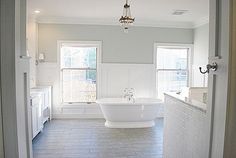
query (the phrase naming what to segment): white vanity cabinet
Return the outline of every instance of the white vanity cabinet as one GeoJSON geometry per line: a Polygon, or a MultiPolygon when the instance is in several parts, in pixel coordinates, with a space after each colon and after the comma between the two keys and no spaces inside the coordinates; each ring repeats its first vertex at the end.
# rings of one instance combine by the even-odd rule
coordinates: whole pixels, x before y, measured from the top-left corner
{"type": "Polygon", "coordinates": [[[52,116],[52,112],[51,108],[52,102],[51,98],[52,88],[51,86],[38,86],[36,87],[31,89],[32,92],[42,92],[43,94],[43,100],[42,107],[41,112],[42,110],[42,115],[43,123],[44,123],[49,120],[51,120],[52,116]]]}
{"type": "Polygon", "coordinates": [[[46,121],[51,120],[51,107],[52,103],[51,96],[52,89],[51,86],[38,86],[36,87],[31,89],[30,96],[31,94],[31,99],[32,117],[32,132],[33,134],[32,139],[41,131],[43,130],[44,124],[46,121]]]}
{"type": "Polygon", "coordinates": [[[31,115],[32,121],[32,140],[41,130],[42,132],[43,127],[42,112],[41,113],[42,102],[43,98],[42,100],[43,94],[41,93],[31,93],[31,97],[30,101],[32,114],[31,112],[32,117],[31,115]]]}
{"type": "Polygon", "coordinates": [[[37,86],[37,88],[42,89],[44,92],[44,96],[45,100],[44,98],[43,111],[42,109],[43,113],[43,121],[46,122],[47,120],[51,120],[52,118],[52,86],[37,86]]]}

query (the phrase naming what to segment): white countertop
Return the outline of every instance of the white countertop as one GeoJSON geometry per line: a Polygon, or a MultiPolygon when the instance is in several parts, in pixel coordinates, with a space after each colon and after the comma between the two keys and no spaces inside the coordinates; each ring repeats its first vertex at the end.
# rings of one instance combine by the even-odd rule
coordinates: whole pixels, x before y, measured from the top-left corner
{"type": "Polygon", "coordinates": [[[41,94],[39,93],[30,93],[30,99],[36,98],[41,96],[41,94]]]}
{"type": "Polygon", "coordinates": [[[176,92],[170,92],[163,94],[178,100],[192,107],[201,111],[206,112],[207,105],[205,103],[195,100],[191,99],[187,97],[185,97],[175,93],[176,92]]]}

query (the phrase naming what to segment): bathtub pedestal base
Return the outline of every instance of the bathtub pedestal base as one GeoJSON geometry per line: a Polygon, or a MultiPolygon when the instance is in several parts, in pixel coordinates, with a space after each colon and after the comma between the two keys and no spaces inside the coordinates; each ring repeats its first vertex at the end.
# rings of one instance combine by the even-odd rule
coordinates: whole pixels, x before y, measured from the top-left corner
{"type": "Polygon", "coordinates": [[[111,128],[144,128],[151,127],[155,126],[155,122],[154,121],[150,121],[136,122],[119,122],[107,121],[106,119],[105,125],[106,127],[111,128]]]}

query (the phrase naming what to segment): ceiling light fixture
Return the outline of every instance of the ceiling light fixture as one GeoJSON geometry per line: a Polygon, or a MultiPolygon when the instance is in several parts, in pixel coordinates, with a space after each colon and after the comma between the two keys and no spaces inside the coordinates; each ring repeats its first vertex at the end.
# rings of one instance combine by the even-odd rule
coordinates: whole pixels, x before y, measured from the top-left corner
{"type": "Polygon", "coordinates": [[[40,10],[35,10],[34,13],[39,14],[40,12],[40,10]]]}
{"type": "Polygon", "coordinates": [[[126,4],[124,5],[123,14],[119,20],[120,24],[121,22],[121,26],[123,26],[124,30],[124,32],[128,33],[128,30],[129,26],[133,24],[135,19],[136,18],[132,18],[130,9],[130,5],[128,4],[128,0],[126,0],[126,4]]]}

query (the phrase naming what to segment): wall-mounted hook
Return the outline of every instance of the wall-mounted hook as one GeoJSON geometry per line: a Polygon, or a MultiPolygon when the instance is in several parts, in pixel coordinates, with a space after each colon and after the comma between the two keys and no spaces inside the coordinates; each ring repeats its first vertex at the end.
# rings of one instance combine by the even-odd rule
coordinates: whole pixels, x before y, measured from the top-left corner
{"type": "Polygon", "coordinates": [[[202,71],[202,67],[199,67],[200,73],[204,74],[209,73],[209,70],[208,69],[204,71],[202,71]]]}
{"type": "Polygon", "coordinates": [[[202,67],[199,67],[199,69],[202,74],[205,74],[210,72],[210,70],[215,71],[217,70],[218,66],[216,62],[215,62],[211,64],[207,64],[206,66],[206,70],[204,71],[202,71],[202,67]]]}

